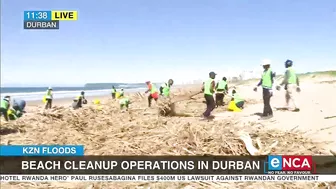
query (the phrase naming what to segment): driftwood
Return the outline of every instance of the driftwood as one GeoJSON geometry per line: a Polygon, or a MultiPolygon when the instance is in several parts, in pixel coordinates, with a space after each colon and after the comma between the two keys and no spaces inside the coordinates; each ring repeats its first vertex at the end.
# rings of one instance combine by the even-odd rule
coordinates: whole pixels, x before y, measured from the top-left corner
{"type": "Polygon", "coordinates": [[[173,99],[169,98],[163,98],[159,99],[158,104],[158,111],[159,115],[164,116],[173,116],[177,115],[175,107],[175,103],[180,102],[187,100],[193,99],[192,98],[192,97],[197,95],[203,92],[199,91],[194,93],[193,93],[187,96],[177,96],[177,97],[173,99]]]}
{"type": "Polygon", "coordinates": [[[329,119],[336,118],[336,115],[332,116],[329,116],[323,118],[325,119],[329,119]]]}

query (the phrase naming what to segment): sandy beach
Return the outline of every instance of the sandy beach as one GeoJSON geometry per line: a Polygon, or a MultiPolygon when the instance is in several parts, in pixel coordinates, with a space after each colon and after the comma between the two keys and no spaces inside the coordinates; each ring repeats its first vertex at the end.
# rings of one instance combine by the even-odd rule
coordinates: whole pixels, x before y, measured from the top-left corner
{"type": "MultiPolygon", "coordinates": [[[[228,83],[235,88],[247,101],[245,109],[241,112],[228,112],[226,106],[217,108],[213,112],[215,119],[211,121],[202,121],[198,119],[205,109],[203,95],[199,94],[193,98],[176,103],[176,111],[179,116],[167,117],[158,115],[159,104],[155,104],[148,109],[146,96],[137,93],[129,94],[132,103],[128,112],[121,112],[117,101],[112,100],[110,96],[88,98],[89,104],[78,110],[69,109],[72,99],[55,100],[53,110],[44,111],[42,101],[29,102],[27,108],[28,113],[18,120],[1,125],[1,144],[80,144],[85,146],[85,155],[202,155],[206,154],[217,155],[252,155],[241,138],[243,134],[251,137],[252,141],[260,140],[264,147],[258,148],[258,154],[319,155],[329,155],[336,151],[336,127],[335,123],[336,105],[334,98],[336,91],[336,77],[317,76],[304,78],[301,82],[301,93],[296,93],[296,99],[301,110],[300,112],[282,111],[277,111],[274,107],[282,107],[285,103],[285,93],[283,89],[274,92],[271,102],[274,109],[274,118],[267,120],[260,120],[256,113],[262,112],[262,97],[260,87],[256,93],[252,90],[256,83],[255,81],[235,83],[228,83]],[[102,102],[101,106],[92,104],[92,100],[99,98],[102,102]],[[277,140],[278,144],[271,149],[266,149],[277,140]]],[[[260,183],[195,183],[153,183],[149,182],[139,183],[116,183],[112,182],[90,183],[86,182],[74,183],[50,183],[1,183],[2,187],[7,188],[144,188],[282,188],[312,188],[317,186],[321,188],[336,187],[335,183],[274,183],[268,182],[260,183]]],[[[200,90],[200,85],[175,86],[173,99],[189,95],[200,90]]],[[[227,104],[229,98],[224,100],[227,104]]]]}

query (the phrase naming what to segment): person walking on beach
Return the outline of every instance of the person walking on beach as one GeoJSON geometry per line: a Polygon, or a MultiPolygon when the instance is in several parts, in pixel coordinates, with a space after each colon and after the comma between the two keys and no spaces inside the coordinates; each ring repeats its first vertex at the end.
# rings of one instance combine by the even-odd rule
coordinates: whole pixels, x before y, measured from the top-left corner
{"type": "Polygon", "coordinates": [[[114,86],[112,86],[112,90],[111,95],[112,93],[112,99],[115,99],[116,97],[116,92],[117,92],[114,86]]]}
{"type": "Polygon", "coordinates": [[[219,81],[216,85],[216,107],[221,106],[225,105],[224,104],[224,100],[225,94],[226,94],[228,90],[227,79],[226,77],[223,77],[222,80],[219,81]]]}
{"type": "Polygon", "coordinates": [[[8,111],[10,107],[10,96],[6,96],[1,100],[0,115],[0,116],[4,116],[5,120],[8,121],[9,121],[8,112],[8,111]]]}
{"type": "Polygon", "coordinates": [[[158,100],[159,96],[158,91],[155,85],[156,84],[153,84],[149,81],[147,81],[146,84],[148,88],[148,89],[145,93],[151,92],[150,93],[150,95],[148,97],[148,107],[151,107],[151,103],[153,99],[156,101],[158,100]]]}
{"type": "Polygon", "coordinates": [[[203,93],[204,93],[204,97],[206,101],[206,110],[203,114],[203,118],[201,119],[208,119],[210,116],[212,111],[214,110],[215,106],[215,101],[213,96],[215,89],[215,83],[214,78],[215,80],[216,73],[212,72],[209,73],[209,78],[208,80],[204,82],[202,89],[203,93]]]}
{"type": "Polygon", "coordinates": [[[160,94],[165,97],[169,97],[170,95],[170,89],[174,82],[171,78],[170,80],[169,78],[168,83],[164,83],[161,85],[159,91],[160,89],[160,94]]]}
{"type": "Polygon", "coordinates": [[[286,104],[286,108],[289,108],[289,101],[291,100],[293,103],[294,107],[293,111],[300,111],[300,109],[299,109],[296,101],[294,95],[295,91],[298,92],[302,91],[301,90],[299,86],[299,79],[297,75],[292,67],[293,65],[293,61],[291,60],[287,60],[285,63],[286,72],[285,73],[284,78],[280,86],[276,86],[277,90],[280,90],[281,86],[285,85],[284,89],[286,90],[286,96],[285,94],[286,104]]]}
{"type": "Polygon", "coordinates": [[[45,109],[51,109],[52,105],[53,96],[52,92],[53,90],[50,86],[46,92],[46,102],[47,100],[45,107],[45,109]]]}
{"type": "Polygon", "coordinates": [[[260,81],[254,89],[254,91],[257,91],[257,87],[262,86],[263,92],[262,91],[263,97],[263,102],[264,106],[263,111],[262,118],[266,118],[265,119],[273,117],[273,112],[270,104],[270,100],[273,95],[272,89],[274,81],[275,73],[273,72],[272,71],[270,67],[270,61],[268,60],[264,60],[262,64],[264,71],[262,75],[262,77],[260,81]]]}

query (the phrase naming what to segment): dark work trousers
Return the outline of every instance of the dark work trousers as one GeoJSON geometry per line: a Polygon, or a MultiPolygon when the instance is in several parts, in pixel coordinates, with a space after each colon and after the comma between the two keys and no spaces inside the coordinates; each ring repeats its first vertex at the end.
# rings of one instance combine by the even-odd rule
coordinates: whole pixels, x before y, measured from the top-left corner
{"type": "Polygon", "coordinates": [[[81,108],[83,103],[83,99],[81,98],[79,98],[78,101],[77,105],[80,109],[81,108]]]}
{"type": "Polygon", "coordinates": [[[9,120],[7,112],[7,109],[3,108],[0,108],[0,116],[2,116],[3,115],[6,121],[10,121],[9,120]]]}
{"type": "Polygon", "coordinates": [[[112,99],[115,99],[116,95],[116,93],[112,93],[112,99]]]}
{"type": "Polygon", "coordinates": [[[47,101],[45,107],[45,109],[51,109],[52,105],[52,99],[46,99],[47,101]]]}
{"type": "Polygon", "coordinates": [[[207,106],[206,110],[203,114],[204,117],[208,117],[210,116],[212,111],[214,110],[215,106],[215,101],[213,97],[213,95],[209,95],[205,94],[204,96],[206,101],[206,106],[207,106]]]}
{"type": "Polygon", "coordinates": [[[221,106],[225,105],[224,104],[224,93],[216,93],[216,107],[221,106]]]}
{"type": "Polygon", "coordinates": [[[153,99],[156,101],[157,101],[157,98],[153,98],[151,94],[148,96],[148,107],[151,107],[151,103],[153,99]]]}
{"type": "Polygon", "coordinates": [[[273,115],[273,112],[270,104],[270,100],[272,96],[272,95],[269,89],[267,89],[263,88],[263,104],[264,102],[263,116],[269,116],[273,115]]]}

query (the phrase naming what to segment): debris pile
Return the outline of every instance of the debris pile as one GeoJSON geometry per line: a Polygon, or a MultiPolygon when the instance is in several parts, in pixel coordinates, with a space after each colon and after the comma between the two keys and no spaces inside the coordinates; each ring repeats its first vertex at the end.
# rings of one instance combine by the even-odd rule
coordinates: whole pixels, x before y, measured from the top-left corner
{"type": "MultiPolygon", "coordinates": [[[[122,113],[115,101],[104,103],[98,106],[94,105],[75,110],[67,107],[57,107],[51,110],[37,110],[24,116],[18,120],[10,122],[1,126],[1,144],[80,144],[85,146],[85,155],[255,155],[280,154],[303,155],[328,154],[327,149],[323,149],[324,143],[305,138],[301,132],[297,131],[284,132],[279,130],[271,129],[257,122],[243,122],[238,119],[226,119],[218,121],[204,122],[194,119],[169,116],[178,114],[175,109],[175,103],[186,104],[180,107],[187,107],[187,99],[190,100],[195,93],[180,98],[168,99],[158,101],[159,114],[164,116],[144,115],[141,109],[131,109],[139,104],[143,96],[138,94],[140,100],[133,102],[129,112],[122,113]],[[4,133],[5,128],[15,130],[12,134],[4,133]]],[[[314,188],[315,184],[305,183],[283,183],[279,184],[269,183],[152,183],[89,183],[38,183],[33,186],[29,183],[12,185],[5,183],[3,187],[12,188],[18,187],[41,188],[53,187],[80,188],[136,188],[142,186],[148,188],[190,188],[286,188],[314,188]]],[[[204,106],[192,106],[195,111],[203,111],[204,106]]],[[[323,183],[325,188],[331,184],[323,183]]],[[[181,108],[181,112],[188,111],[181,108]]]]}

